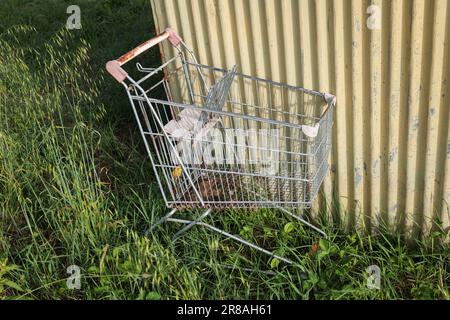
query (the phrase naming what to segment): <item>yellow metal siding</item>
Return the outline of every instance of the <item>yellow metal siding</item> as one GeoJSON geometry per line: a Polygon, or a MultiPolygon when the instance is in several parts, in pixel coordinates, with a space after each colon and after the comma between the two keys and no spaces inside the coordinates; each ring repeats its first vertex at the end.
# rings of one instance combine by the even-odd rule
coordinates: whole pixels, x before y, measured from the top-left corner
{"type": "MultiPolygon", "coordinates": [[[[151,0],[157,31],[171,25],[194,51],[201,63],[227,68],[236,63],[242,72],[291,84],[336,94],[337,100],[333,132],[333,150],[330,159],[330,170],[312,213],[329,212],[349,227],[376,228],[382,220],[392,229],[409,230],[415,233],[432,231],[434,218],[441,220],[445,227],[450,227],[450,132],[449,128],[450,88],[450,1],[443,0],[236,0],[151,0]],[[379,18],[380,29],[376,24],[375,18],[379,18]],[[375,20],[375,27],[369,27],[375,20]]],[[[252,90],[243,83],[241,89],[247,100],[253,99],[252,90]]],[[[164,46],[164,51],[172,54],[171,46],[164,46]]]]}

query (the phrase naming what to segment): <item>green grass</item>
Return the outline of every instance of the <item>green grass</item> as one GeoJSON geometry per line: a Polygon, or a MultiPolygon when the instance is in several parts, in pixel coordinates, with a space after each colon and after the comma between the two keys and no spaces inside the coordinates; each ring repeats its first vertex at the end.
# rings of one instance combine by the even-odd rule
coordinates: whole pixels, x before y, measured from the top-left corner
{"type": "MultiPolygon", "coordinates": [[[[82,30],[65,31],[66,9],[72,1],[41,0],[31,1],[5,0],[0,3],[0,298],[45,299],[214,299],[239,298],[274,299],[449,299],[449,245],[440,241],[445,232],[436,232],[425,240],[407,245],[402,237],[383,232],[376,235],[346,234],[324,218],[320,224],[331,235],[329,241],[319,239],[317,235],[274,210],[262,210],[258,212],[228,211],[217,216],[214,222],[248,239],[262,244],[295,261],[294,266],[278,265],[265,256],[196,227],[174,244],[169,239],[179,226],[164,225],[148,237],[143,236],[144,229],[166,212],[136,128],[124,89],[104,73],[104,63],[153,35],[153,24],[148,0],[76,1],[81,6],[82,30]],[[73,264],[80,266],[82,274],[81,290],[69,290],[66,285],[66,268],[73,264]],[[366,268],[374,263],[381,268],[381,290],[368,289],[366,268]],[[240,271],[245,267],[272,271],[274,275],[240,271]],[[235,265],[234,271],[225,265],[235,265]]],[[[146,65],[158,65],[158,55],[149,56],[146,65]]]]}

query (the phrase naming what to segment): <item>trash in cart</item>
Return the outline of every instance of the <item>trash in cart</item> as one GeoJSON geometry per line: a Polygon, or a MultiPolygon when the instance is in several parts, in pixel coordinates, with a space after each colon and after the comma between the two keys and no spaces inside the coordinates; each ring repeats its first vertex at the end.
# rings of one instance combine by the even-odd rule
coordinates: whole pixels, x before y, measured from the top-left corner
{"type": "Polygon", "coordinates": [[[239,73],[236,66],[227,70],[198,63],[193,53],[173,30],[169,28],[161,34],[151,39],[117,59],[107,63],[107,70],[125,88],[154,171],[155,177],[166,205],[171,211],[152,226],[149,230],[166,221],[176,222],[185,226],[175,234],[175,238],[196,225],[205,227],[288,263],[293,261],[274,254],[263,248],[204,222],[205,218],[215,210],[226,208],[273,208],[282,211],[325,236],[323,231],[290,210],[310,208],[328,171],[328,158],[331,147],[332,119],[336,99],[333,95],[239,73]],[[135,57],[165,40],[171,43],[175,55],[165,60],[158,68],[144,68],[138,63],[136,69],[144,74],[138,80],[132,77],[121,67],[135,57]],[[189,220],[174,218],[175,212],[191,208],[204,208],[204,212],[195,219],[189,220]],[[165,97],[160,98],[162,89],[165,97]]]}

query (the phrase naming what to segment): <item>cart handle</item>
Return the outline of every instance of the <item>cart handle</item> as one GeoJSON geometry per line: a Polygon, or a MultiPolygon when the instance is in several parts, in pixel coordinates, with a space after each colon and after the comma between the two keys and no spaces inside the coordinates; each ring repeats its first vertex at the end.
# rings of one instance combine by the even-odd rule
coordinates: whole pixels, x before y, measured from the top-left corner
{"type": "Polygon", "coordinates": [[[163,41],[168,39],[171,44],[176,47],[183,41],[178,34],[171,28],[166,28],[164,32],[153,38],[139,45],[135,48],[124,54],[116,60],[112,60],[107,62],[106,67],[107,71],[120,83],[124,81],[128,75],[127,73],[121,66],[151,48],[163,41]]]}

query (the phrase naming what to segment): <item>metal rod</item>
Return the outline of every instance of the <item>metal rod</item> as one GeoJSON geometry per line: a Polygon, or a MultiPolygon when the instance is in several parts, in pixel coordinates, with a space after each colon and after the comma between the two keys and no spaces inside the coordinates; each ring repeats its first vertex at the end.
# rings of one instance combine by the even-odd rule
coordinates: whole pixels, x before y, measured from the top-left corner
{"type": "MultiPolygon", "coordinates": [[[[194,225],[204,226],[205,227],[220,234],[230,238],[246,245],[254,249],[264,253],[275,258],[276,258],[281,261],[285,262],[289,264],[293,264],[293,261],[290,260],[277,255],[272,252],[265,249],[261,247],[243,239],[235,235],[229,233],[223,230],[210,225],[203,222],[196,222],[194,225]]],[[[193,221],[173,218],[170,218],[166,220],[168,221],[182,223],[186,224],[190,224],[195,221],[193,221]]]]}
{"type": "MultiPolygon", "coordinates": [[[[275,204],[275,208],[276,208],[287,214],[292,217],[298,220],[304,224],[308,226],[321,234],[326,238],[327,238],[327,234],[323,231],[317,227],[300,217],[292,213],[288,210],[280,206],[276,205],[275,204]]],[[[261,198],[263,198],[262,196],[255,192],[252,192],[256,194],[261,198]]]]}
{"type": "Polygon", "coordinates": [[[258,121],[260,122],[287,127],[300,129],[305,126],[292,123],[281,121],[264,118],[260,118],[255,116],[252,116],[241,113],[236,113],[217,110],[208,109],[202,106],[179,103],[168,101],[152,98],[137,96],[133,96],[133,99],[138,100],[148,101],[149,103],[153,102],[179,108],[187,108],[189,109],[208,112],[224,116],[237,117],[246,120],[258,121]]]}
{"type": "Polygon", "coordinates": [[[304,224],[308,226],[321,234],[326,238],[327,238],[327,234],[323,231],[317,227],[312,224],[308,222],[302,218],[281,207],[277,206],[275,207],[284,212],[290,216],[298,220],[304,224]]]}
{"type": "Polygon", "coordinates": [[[172,58],[159,67],[157,68],[155,68],[151,71],[145,76],[136,82],[138,84],[140,84],[152,76],[159,72],[164,70],[164,66],[165,67],[174,61],[179,57],[177,56],[176,56],[172,58]]]}
{"type": "MultiPolygon", "coordinates": [[[[323,98],[324,97],[326,93],[300,87],[298,87],[279,82],[274,81],[267,79],[256,77],[241,73],[236,73],[236,75],[240,76],[247,79],[260,81],[274,85],[279,86],[281,86],[291,90],[300,91],[309,94],[319,96],[323,98]]],[[[200,68],[208,69],[220,72],[224,72],[228,71],[224,69],[211,66],[198,63],[199,62],[193,61],[195,62],[186,62],[189,64],[198,67],[196,68],[202,67],[200,68]]]]}
{"type": "Polygon", "coordinates": [[[152,230],[153,230],[158,226],[163,223],[174,214],[178,210],[176,209],[177,208],[173,209],[167,214],[155,223],[148,229],[144,233],[146,237],[152,230]]]}
{"type": "Polygon", "coordinates": [[[212,209],[207,209],[204,213],[195,220],[192,221],[186,226],[180,230],[173,236],[173,240],[175,240],[182,234],[190,229],[195,225],[197,224],[203,219],[210,214],[210,213],[212,209]]]}

